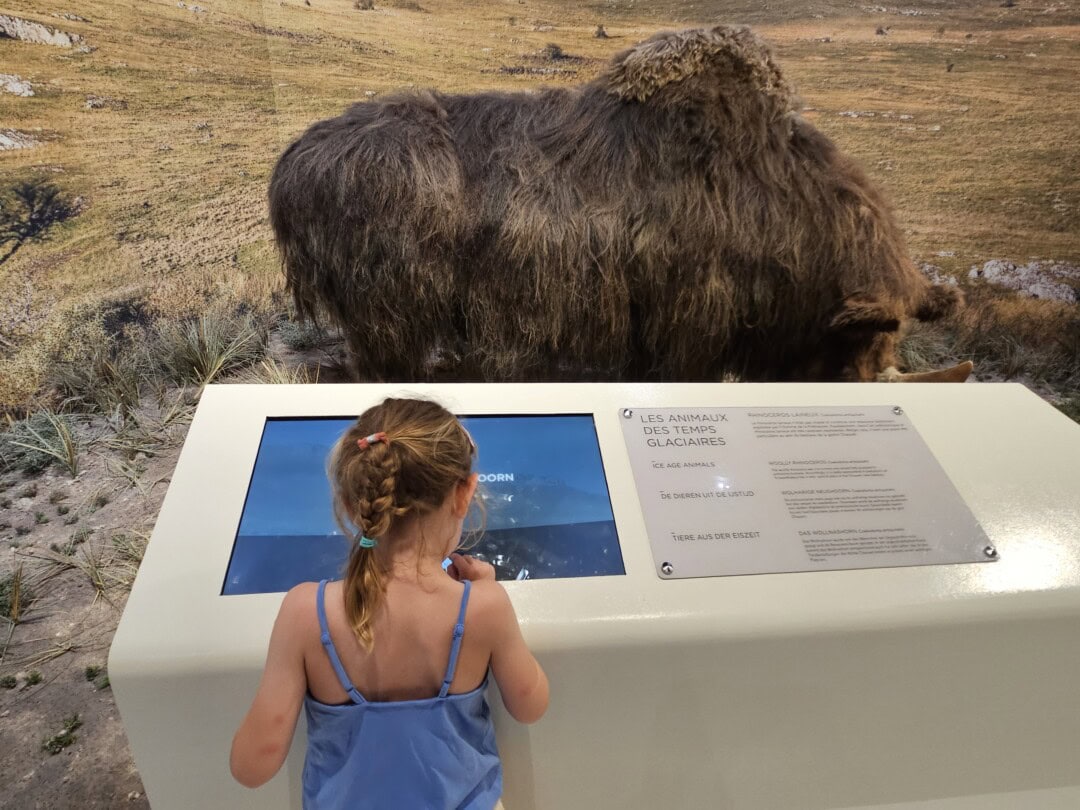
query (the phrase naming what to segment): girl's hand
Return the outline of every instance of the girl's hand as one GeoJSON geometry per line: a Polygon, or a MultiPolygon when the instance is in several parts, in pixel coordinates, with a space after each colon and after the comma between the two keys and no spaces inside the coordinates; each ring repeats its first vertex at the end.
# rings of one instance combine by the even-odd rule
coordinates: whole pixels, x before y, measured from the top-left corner
{"type": "Polygon", "coordinates": [[[470,556],[460,554],[455,552],[450,555],[453,564],[446,571],[456,580],[461,581],[468,580],[472,581],[487,580],[496,580],[495,568],[490,564],[470,556]]]}

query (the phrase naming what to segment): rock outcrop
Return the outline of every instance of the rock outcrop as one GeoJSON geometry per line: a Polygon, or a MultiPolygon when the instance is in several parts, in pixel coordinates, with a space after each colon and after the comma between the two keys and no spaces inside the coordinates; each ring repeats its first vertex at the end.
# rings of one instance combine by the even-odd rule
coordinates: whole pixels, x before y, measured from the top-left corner
{"type": "Polygon", "coordinates": [[[985,281],[1017,292],[1028,297],[1069,302],[1080,302],[1078,291],[1080,284],[1080,268],[1063,263],[1034,261],[1022,266],[1006,260],[991,260],[980,266],[973,266],[968,273],[969,279],[985,281]]]}
{"type": "Polygon", "coordinates": [[[19,18],[0,14],[0,38],[5,37],[37,44],[42,44],[65,48],[71,48],[83,42],[83,38],[77,34],[73,34],[56,29],[52,29],[44,25],[19,18]]]}
{"type": "Polygon", "coordinates": [[[35,95],[30,82],[22,79],[19,76],[11,74],[0,74],[0,91],[6,92],[21,97],[31,97],[35,95]]]}
{"type": "Polygon", "coordinates": [[[39,145],[40,141],[25,133],[9,129],[2,129],[0,132],[0,151],[5,151],[19,149],[30,148],[39,145]]]}

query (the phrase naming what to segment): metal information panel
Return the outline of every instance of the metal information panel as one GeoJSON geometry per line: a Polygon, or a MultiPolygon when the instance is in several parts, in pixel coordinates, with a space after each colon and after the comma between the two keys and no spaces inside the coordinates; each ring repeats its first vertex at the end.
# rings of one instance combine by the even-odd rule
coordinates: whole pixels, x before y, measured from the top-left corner
{"type": "Polygon", "coordinates": [[[662,578],[676,578],[995,561],[998,554],[913,425],[898,406],[860,406],[856,407],[768,408],[755,407],[623,409],[620,414],[634,477],[658,573],[662,578]]]}

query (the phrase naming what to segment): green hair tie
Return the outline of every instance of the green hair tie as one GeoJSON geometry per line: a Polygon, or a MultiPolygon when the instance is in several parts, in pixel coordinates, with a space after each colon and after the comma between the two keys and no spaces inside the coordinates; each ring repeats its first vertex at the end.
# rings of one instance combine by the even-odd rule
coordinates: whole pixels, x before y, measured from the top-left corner
{"type": "Polygon", "coordinates": [[[363,535],[362,534],[358,542],[358,543],[361,548],[365,548],[367,549],[374,548],[377,544],[376,540],[375,540],[363,535]]]}

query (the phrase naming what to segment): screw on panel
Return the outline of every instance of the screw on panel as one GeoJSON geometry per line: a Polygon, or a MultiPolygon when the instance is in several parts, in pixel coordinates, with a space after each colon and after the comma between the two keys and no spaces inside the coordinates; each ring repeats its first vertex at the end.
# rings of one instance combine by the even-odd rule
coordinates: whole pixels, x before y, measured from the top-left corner
{"type": "Polygon", "coordinates": [[[983,550],[984,555],[988,558],[993,559],[997,557],[998,553],[995,547],[991,545],[987,545],[983,550]]]}
{"type": "Polygon", "coordinates": [[[628,408],[624,408],[622,411],[623,418],[628,419],[632,418],[633,411],[628,408]]]}
{"type": "Polygon", "coordinates": [[[670,576],[673,572],[673,567],[670,562],[665,561],[661,565],[661,570],[664,575],[670,576]]]}
{"type": "Polygon", "coordinates": [[[892,412],[896,415],[903,415],[903,409],[899,406],[894,406],[892,410],[892,412]]]}

